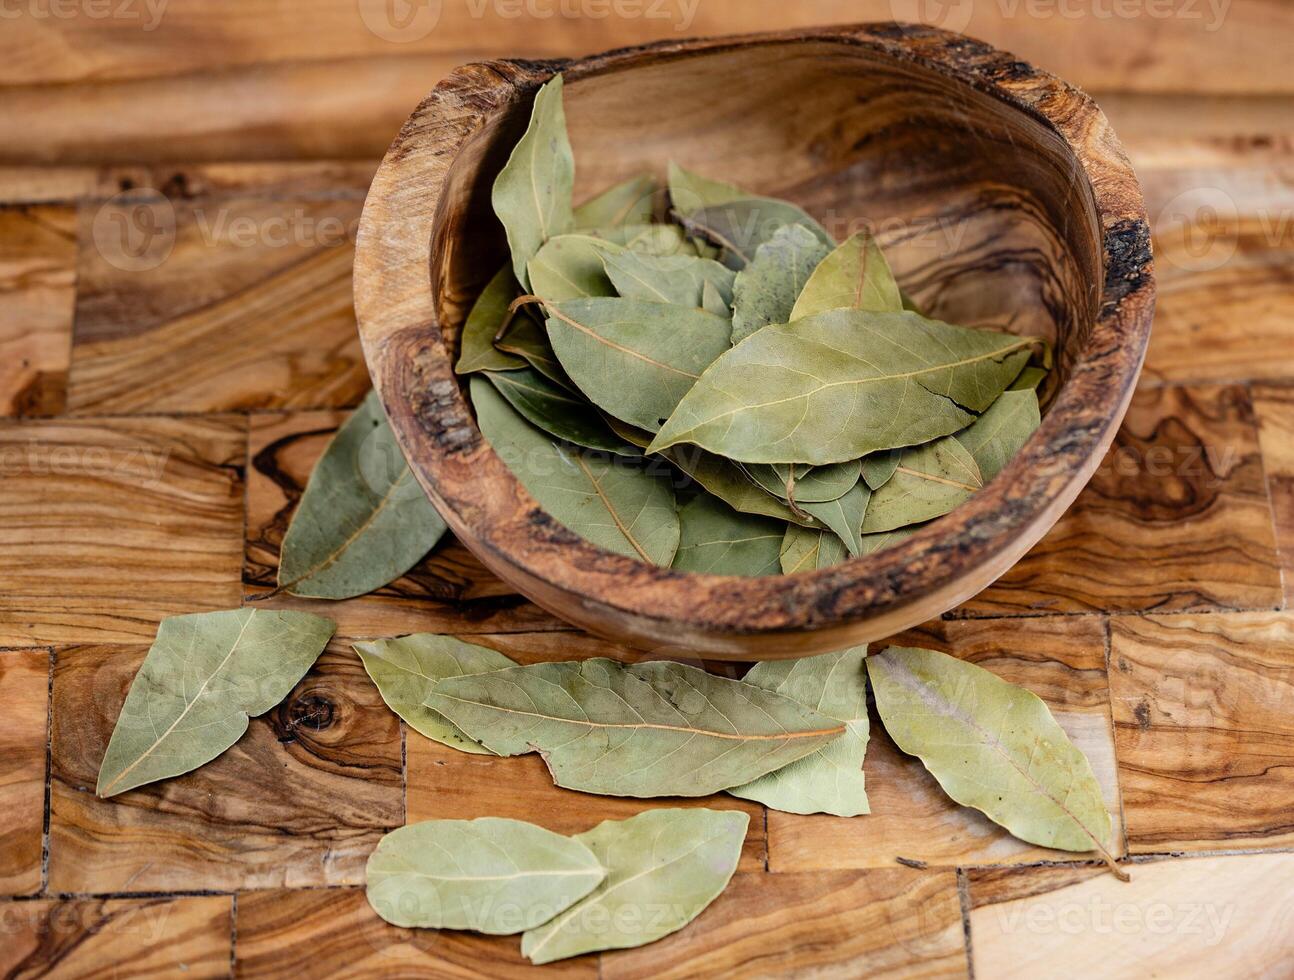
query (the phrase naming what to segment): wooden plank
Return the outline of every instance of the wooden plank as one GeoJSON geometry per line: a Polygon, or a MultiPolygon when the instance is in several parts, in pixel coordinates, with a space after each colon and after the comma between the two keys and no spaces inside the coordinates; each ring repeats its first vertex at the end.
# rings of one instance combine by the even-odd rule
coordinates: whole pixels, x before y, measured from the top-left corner
{"type": "Polygon", "coordinates": [[[825,872],[816,874],[737,874],[724,892],[700,917],[680,932],[643,948],[602,954],[601,977],[610,980],[682,980],[695,977],[812,978],[830,980],[885,976],[966,977],[967,965],[956,879],[952,873],[891,870],[825,872]]]}
{"type": "Polygon", "coordinates": [[[310,964],[310,975],[337,978],[384,976],[432,976],[446,980],[472,980],[486,976],[503,980],[544,977],[559,980],[596,980],[597,960],[593,954],[535,968],[520,955],[518,938],[477,935],[469,932],[402,929],[385,924],[371,909],[361,889],[343,888],[306,891],[276,890],[238,895],[235,975],[242,977],[297,979],[302,975],[303,964],[310,964]]]}
{"type": "Polygon", "coordinates": [[[31,895],[42,888],[42,862],[50,657],[48,650],[0,652],[0,701],[5,707],[0,716],[0,811],[5,814],[4,824],[0,828],[0,895],[31,895]]]}
{"type": "Polygon", "coordinates": [[[141,646],[83,646],[57,650],[54,676],[49,886],[55,892],[129,892],[300,887],[362,883],[364,863],[382,835],[403,822],[401,743],[398,719],[385,709],[356,655],[344,644],[335,643],[281,704],[250,723],[249,730],[232,748],[196,771],[103,800],[94,795],[97,772],[122,702],[147,649],[141,646]]]}
{"type": "MultiPolygon", "coordinates": [[[[1092,859],[1092,855],[1053,851],[1019,842],[978,812],[954,804],[917,760],[901,753],[885,734],[879,719],[873,714],[865,768],[871,815],[848,820],[827,816],[806,817],[769,810],[769,869],[774,872],[893,867],[899,857],[944,867],[1092,859]]],[[[1105,624],[1101,617],[1060,617],[1022,620],[1010,623],[963,621],[930,624],[920,631],[896,637],[894,643],[939,649],[984,667],[1005,680],[1027,687],[1046,701],[1059,722],[1091,762],[1112,815],[1114,833],[1113,854],[1123,853],[1119,795],[1105,671],[1105,624]]],[[[875,644],[878,651],[891,643],[875,644]]]]}
{"type": "Polygon", "coordinates": [[[160,978],[180,976],[200,980],[228,977],[231,952],[232,902],[228,895],[169,898],[43,900],[6,904],[0,912],[0,922],[7,941],[0,945],[0,973],[9,977],[105,978],[127,975],[133,978],[160,978]]]}
{"type": "Polygon", "coordinates": [[[41,416],[61,413],[65,406],[75,297],[77,245],[75,210],[55,207],[0,208],[0,415],[41,416]]]}
{"type": "Polygon", "coordinates": [[[1113,618],[1110,681],[1130,849],[1134,852],[1171,852],[1288,846],[1294,842],[1294,721],[1288,708],[1294,698],[1294,616],[1289,613],[1113,618]]]}
{"type": "Polygon", "coordinates": [[[1294,601],[1294,386],[1256,386],[1253,394],[1260,425],[1259,434],[1268,486],[1272,501],[1275,530],[1282,567],[1286,605],[1294,601]]]}
{"type": "Polygon", "coordinates": [[[1038,879],[1053,890],[986,902],[980,888],[979,872],[969,872],[970,894],[975,907],[970,914],[972,960],[977,977],[1028,978],[1057,974],[1111,978],[1236,976],[1283,976],[1294,953],[1294,930],[1291,926],[1288,882],[1294,870],[1294,854],[1271,854],[1162,861],[1134,867],[1131,883],[1122,883],[1105,873],[1075,883],[1053,882],[1051,869],[1025,869],[1015,873],[1023,881],[1038,879]]]}
{"type": "Polygon", "coordinates": [[[220,198],[173,204],[167,199],[112,203],[82,211],[82,248],[68,407],[75,413],[204,412],[289,407],[329,407],[355,404],[369,386],[355,329],[350,283],[353,237],[360,210],[359,201],[288,201],[220,198]]]}
{"type": "Polygon", "coordinates": [[[238,568],[241,561],[245,419],[217,416],[206,418],[156,418],[92,420],[0,421],[0,458],[5,493],[0,494],[0,647],[58,643],[151,641],[160,618],[170,615],[239,606],[238,568]]]}
{"type": "Polygon", "coordinates": [[[1048,535],[997,583],[959,608],[954,615],[992,616],[1048,613],[1235,610],[1276,608],[1282,601],[1279,566],[1253,411],[1247,390],[1238,386],[1140,388],[1111,450],[1086,489],[1048,535]]]}

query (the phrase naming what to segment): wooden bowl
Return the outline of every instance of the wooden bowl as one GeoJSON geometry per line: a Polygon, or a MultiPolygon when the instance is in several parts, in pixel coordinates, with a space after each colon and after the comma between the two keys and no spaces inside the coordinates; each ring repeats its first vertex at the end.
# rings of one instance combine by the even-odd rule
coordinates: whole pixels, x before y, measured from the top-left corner
{"type": "Polygon", "coordinates": [[[1054,525],[1098,467],[1125,413],[1146,349],[1154,303],[1150,237],[1137,180],[1103,114],[1085,94],[1043,71],[973,39],[922,27],[870,24],[798,32],[670,42],[567,61],[502,61],[464,66],[443,80],[408,119],[373,180],[360,225],[354,282],[357,315],[372,377],[413,471],[456,535],[494,572],[549,611],[591,632],[650,651],[739,659],[792,658],[877,639],[940,615],[998,578],[1054,525]],[[600,550],[547,516],[482,438],[452,366],[465,311],[507,255],[504,234],[490,207],[491,184],[526,125],[535,90],[558,70],[566,75],[566,108],[578,169],[577,200],[640,171],[663,173],[668,160],[748,188],[795,200],[840,238],[866,220],[881,238],[901,284],[935,317],[1047,337],[1055,344],[1057,368],[1042,426],[1008,467],[969,502],[892,549],[824,570],[785,577],[739,578],[678,573],[600,550]]]}

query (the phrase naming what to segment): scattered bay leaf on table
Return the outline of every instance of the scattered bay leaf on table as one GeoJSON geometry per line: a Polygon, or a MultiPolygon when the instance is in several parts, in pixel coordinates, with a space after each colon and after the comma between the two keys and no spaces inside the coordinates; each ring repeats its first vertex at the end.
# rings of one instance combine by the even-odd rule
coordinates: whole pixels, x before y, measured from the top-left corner
{"type": "Polygon", "coordinates": [[[786,318],[792,322],[814,314],[841,308],[897,312],[904,309],[897,283],[881,250],[871,235],[861,231],[844,242],[822,260],[797,296],[793,309],[786,318]]]}
{"type": "Polygon", "coordinates": [[[786,524],[781,521],[739,513],[712,495],[705,492],[680,509],[681,536],[673,567],[677,570],[719,575],[763,576],[779,574],[779,555],[786,524]]]}
{"type": "Polygon", "coordinates": [[[727,308],[732,299],[734,272],[714,260],[685,255],[651,255],[629,249],[619,253],[605,252],[603,257],[606,273],[619,295],[626,298],[691,307],[703,307],[704,292],[707,285],[718,291],[723,300],[721,315],[727,317],[727,308]]]}
{"type": "Polygon", "coordinates": [[[597,296],[615,296],[615,288],[606,274],[603,259],[604,253],[621,251],[622,247],[606,239],[587,234],[571,233],[554,237],[545,242],[529,262],[530,286],[532,292],[548,301],[558,302],[578,298],[597,296]]]}
{"type": "Polygon", "coordinates": [[[470,930],[493,935],[515,934],[542,924],[592,892],[607,875],[597,856],[583,842],[522,821],[487,816],[473,820],[431,820],[404,826],[384,835],[366,865],[367,901],[382,919],[399,927],[470,930]]]}
{"type": "Polygon", "coordinates": [[[528,310],[518,309],[502,339],[497,342],[496,348],[521,358],[521,367],[528,365],[553,382],[574,392],[576,387],[561,367],[553,351],[545,327],[532,316],[528,310]]]}
{"type": "Polygon", "coordinates": [[[501,351],[494,346],[494,339],[498,331],[508,320],[511,314],[509,308],[517,293],[512,266],[507,264],[491,279],[470,311],[462,331],[459,357],[454,368],[459,375],[485,370],[507,370],[523,367],[525,363],[520,357],[501,351]]]}
{"type": "Polygon", "coordinates": [[[1001,680],[987,670],[939,652],[921,649],[892,647],[866,660],[877,708],[887,733],[904,753],[917,756],[954,801],[979,810],[1020,839],[1039,845],[1073,851],[1099,850],[1108,859],[1111,819],[1089,762],[1054,719],[1045,703],[1031,692],[1001,680]]]}
{"type": "Polygon", "coordinates": [[[356,642],[353,646],[387,706],[419,733],[442,744],[473,754],[491,754],[441,715],[426,706],[424,702],[436,682],[446,677],[479,673],[516,666],[515,661],[489,648],[466,643],[451,636],[423,633],[398,638],[356,642]]]}
{"type": "Polygon", "coordinates": [[[527,423],[482,376],[471,378],[471,395],[481,430],[490,445],[545,510],[568,529],[607,550],[667,567],[672,562],[680,533],[673,491],[669,479],[612,457],[600,456],[557,444],[549,436],[527,423]]]}
{"type": "Polygon", "coordinates": [[[574,227],[572,200],[575,164],[568,136],[563,104],[563,78],[559,74],[537,91],[528,128],[513,150],[508,161],[497,177],[492,190],[493,209],[506,230],[515,276],[526,288],[530,286],[528,264],[548,238],[571,231],[574,227]]]}
{"type": "Polygon", "coordinates": [[[799,224],[792,224],[780,228],[766,241],[759,245],[750,263],[736,274],[733,290],[733,344],[738,343],[761,327],[771,323],[787,323],[798,297],[819,264],[829,254],[829,249],[811,229],[799,224]]]}
{"type": "Polygon", "coordinates": [[[582,398],[559,386],[531,368],[518,370],[486,373],[489,379],[514,409],[534,425],[556,437],[586,448],[631,457],[640,455],[637,447],[626,442],[611,431],[599,413],[582,398]]]}
{"type": "Polygon", "coordinates": [[[630,948],[646,944],[675,932],[693,920],[722,892],[736,870],[749,821],[747,813],[699,809],[652,809],[624,821],[607,821],[573,838],[588,847],[608,873],[606,879],[587,897],[550,921],[523,934],[521,952],[538,965],[598,950],[630,948]]]}
{"type": "Polygon", "coordinates": [[[780,563],[784,575],[821,569],[839,564],[847,558],[846,546],[838,535],[830,531],[823,531],[791,524],[786,529],[780,552],[780,563]]]}
{"type": "Polygon", "coordinates": [[[160,623],[157,635],[132,683],[116,723],[98,774],[97,795],[105,798],[142,785],[190,771],[219,756],[246,732],[250,718],[264,713],[284,699],[315,662],[336,629],[331,620],[301,612],[245,608],[234,610],[168,617],[160,623]]]}
{"type": "Polygon", "coordinates": [[[861,460],[862,478],[871,490],[876,491],[886,484],[893,476],[897,469],[903,451],[898,449],[892,449],[876,452],[868,455],[861,460]]]}
{"type": "Polygon", "coordinates": [[[888,531],[943,516],[967,500],[983,487],[984,481],[974,458],[953,435],[903,451],[895,476],[871,496],[862,527],[864,533],[888,531]]]}
{"type": "Polygon", "coordinates": [[[654,197],[659,186],[655,177],[650,174],[643,174],[628,179],[610,188],[574,209],[574,223],[576,227],[585,228],[615,227],[628,224],[643,225],[651,223],[654,212],[654,197]]]}
{"type": "Polygon", "coordinates": [[[740,465],[691,445],[682,445],[664,451],[662,455],[710,493],[741,513],[760,515],[798,523],[807,523],[804,519],[796,515],[787,504],[754,483],[740,465]]]}
{"type": "Polygon", "coordinates": [[[359,409],[341,426],[313,470],[283,540],[278,577],[280,588],[293,595],[337,600],[365,594],[394,581],[418,563],[443,535],[447,527],[413,476],[387,422],[376,392],[370,392],[359,409]]]}
{"type": "Polygon", "coordinates": [[[788,202],[770,198],[750,197],[704,208],[679,217],[685,229],[721,247],[720,261],[731,269],[742,270],[755,259],[759,246],[771,240],[780,228],[790,225],[803,225],[829,250],[836,244],[818,222],[800,208],[788,202]]]}
{"type": "Polygon", "coordinates": [[[820,465],[857,459],[878,450],[921,443],[958,431],[989,406],[1017,375],[1029,354],[1030,339],[992,331],[962,328],[907,313],[833,310],[786,324],[768,325],[716,359],[678,405],[649,448],[652,453],[686,441],[737,461],[752,463],[802,462],[820,465]]]}
{"type": "Polygon", "coordinates": [[[751,478],[768,492],[785,499],[792,497],[799,503],[814,503],[837,499],[859,482],[860,464],[858,460],[851,460],[843,463],[815,467],[791,464],[753,464],[745,467],[751,478]]]}
{"type": "Polygon", "coordinates": [[[1036,392],[1031,388],[1005,391],[994,404],[979,418],[955,437],[974,459],[985,483],[994,478],[1016,454],[1041,423],[1036,392]]]}
{"type": "Polygon", "coordinates": [[[604,411],[639,428],[655,432],[709,364],[727,347],[731,329],[730,321],[700,309],[614,297],[581,299],[545,304],[549,313],[547,327],[553,348],[564,369],[583,393],[604,411]]]}
{"type": "Polygon", "coordinates": [[[808,658],[757,663],[749,670],[743,681],[791,698],[845,724],[847,733],[815,752],[745,785],[727,790],[730,795],[759,802],[779,811],[802,814],[821,813],[850,817],[871,812],[865,788],[863,765],[869,734],[867,703],[866,645],[808,658]]]}
{"type": "Polygon", "coordinates": [[[670,160],[668,171],[668,184],[671,207],[681,213],[687,214],[708,206],[719,205],[752,196],[747,192],[731,184],[711,179],[689,171],[670,160]]]}
{"type": "Polygon", "coordinates": [[[672,661],[625,664],[600,658],[578,662],[547,663],[440,681],[428,697],[428,705],[453,721],[459,728],[498,755],[517,755],[539,751],[558,786],[605,795],[644,797],[705,795],[746,782],[800,758],[843,733],[843,726],[787,698],[672,661]]]}
{"type": "Polygon", "coordinates": [[[859,480],[851,489],[838,498],[825,502],[800,504],[801,509],[826,526],[840,538],[851,556],[858,557],[862,552],[862,528],[872,493],[865,483],[859,480]]]}

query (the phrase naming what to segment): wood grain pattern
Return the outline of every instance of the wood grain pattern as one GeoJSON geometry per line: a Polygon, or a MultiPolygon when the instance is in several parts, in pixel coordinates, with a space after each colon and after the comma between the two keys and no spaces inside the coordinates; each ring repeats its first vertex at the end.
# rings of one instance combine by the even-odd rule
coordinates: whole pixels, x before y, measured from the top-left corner
{"type": "Polygon", "coordinates": [[[956,614],[974,616],[1090,612],[1161,612],[1276,608],[1282,601],[1279,567],[1252,404],[1246,389],[1238,386],[1192,387],[1139,389],[1112,450],[1069,512],[1027,556],[989,588],[961,607],[956,614]]]}
{"type": "Polygon", "coordinates": [[[241,559],[245,420],[215,416],[206,418],[150,418],[90,420],[0,421],[0,471],[3,475],[0,516],[0,647],[58,643],[151,641],[159,620],[169,615],[238,606],[241,594],[236,578],[241,559]]]}
{"type": "Polygon", "coordinates": [[[353,236],[359,201],[220,198],[173,202],[168,198],[114,200],[82,210],[80,274],[68,406],[75,413],[122,413],[142,410],[184,412],[355,405],[369,385],[355,335],[350,283],[353,236]]]}
{"type": "Polygon", "coordinates": [[[1066,975],[1138,979],[1150,973],[1180,977],[1235,976],[1285,976],[1294,953],[1294,931],[1286,884],[1294,868],[1294,854],[1272,854],[1163,861],[1135,866],[1131,883],[1121,883],[1106,873],[1074,882],[1045,869],[1021,869],[1014,874],[1021,881],[1038,883],[1038,892],[996,901],[981,893],[979,872],[969,872],[971,941],[977,976],[991,978],[1027,978],[1050,974],[1061,964],[1066,975]]]}
{"type": "Polygon", "coordinates": [[[1255,388],[1253,394],[1259,422],[1259,438],[1273,513],[1276,538],[1281,561],[1286,608],[1294,601],[1294,386],[1263,385],[1255,388]]]}
{"type": "MultiPolygon", "coordinates": [[[[888,738],[873,711],[865,769],[871,815],[847,820],[824,816],[803,817],[769,810],[769,869],[774,872],[893,867],[899,857],[944,867],[1039,861],[1087,860],[1087,856],[1031,846],[1015,839],[978,812],[953,804],[916,759],[903,755],[888,738]]],[[[894,643],[939,649],[992,671],[996,676],[1028,688],[1048,703],[1060,724],[1091,761],[1112,816],[1114,839],[1111,853],[1123,852],[1119,793],[1105,669],[1105,624],[1101,617],[1067,617],[1022,620],[1011,624],[964,621],[936,623],[896,638],[894,643]]]]}
{"type": "Polygon", "coordinates": [[[886,976],[967,977],[967,967],[956,879],[952,873],[891,870],[810,874],[739,874],[703,916],[678,933],[651,946],[602,956],[601,977],[607,980],[685,980],[692,977],[723,978],[817,978],[831,980],[886,976]]]}
{"type": "Polygon", "coordinates": [[[146,649],[138,646],[84,646],[58,649],[54,676],[49,887],[54,892],[131,892],[319,886],[362,882],[364,862],[382,835],[403,822],[401,743],[398,719],[386,710],[353,650],[334,642],[313,669],[280,705],[251,723],[249,730],[228,752],[194,772],[102,801],[93,794],[97,771],[122,702],[146,649]]]}
{"type": "Polygon", "coordinates": [[[1171,852],[1283,846],[1294,843],[1294,623],[1294,614],[1261,614],[1116,618],[1112,622],[1110,678],[1120,775],[1126,805],[1129,848],[1134,852],[1171,852]]]}
{"type": "Polygon", "coordinates": [[[0,928],[6,939],[0,946],[0,974],[16,978],[56,977],[83,980],[108,980],[125,975],[140,978],[186,977],[201,980],[228,977],[231,951],[232,903],[228,895],[172,898],[42,900],[0,905],[0,928]]]}
{"type": "Polygon", "coordinates": [[[464,932],[400,929],[381,921],[368,904],[362,889],[341,888],[305,891],[272,890],[238,895],[235,976],[294,980],[302,975],[303,964],[310,964],[309,976],[332,979],[369,977],[434,977],[440,980],[551,978],[558,980],[597,980],[597,956],[587,955],[537,968],[521,957],[517,937],[493,937],[464,932]]]}
{"type": "Polygon", "coordinates": [[[5,705],[0,717],[0,812],[4,813],[4,823],[0,827],[0,895],[26,895],[38,893],[42,886],[42,861],[50,657],[48,650],[0,652],[0,705],[5,705]]]}
{"type": "Polygon", "coordinates": [[[0,415],[36,416],[58,414],[65,406],[76,283],[76,213],[69,208],[35,207],[0,210],[0,415]]]}

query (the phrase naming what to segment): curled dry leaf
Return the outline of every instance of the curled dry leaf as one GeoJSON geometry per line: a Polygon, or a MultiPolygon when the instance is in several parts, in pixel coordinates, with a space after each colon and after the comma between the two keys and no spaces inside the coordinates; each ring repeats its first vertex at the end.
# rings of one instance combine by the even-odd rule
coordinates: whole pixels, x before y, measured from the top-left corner
{"type": "Polygon", "coordinates": [[[460,340],[460,353],[454,370],[461,375],[483,370],[510,370],[525,367],[525,362],[518,356],[504,352],[495,347],[494,340],[511,316],[510,306],[517,293],[512,266],[506,265],[492,278],[476,301],[464,325],[460,340]]]}

